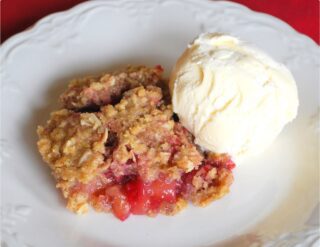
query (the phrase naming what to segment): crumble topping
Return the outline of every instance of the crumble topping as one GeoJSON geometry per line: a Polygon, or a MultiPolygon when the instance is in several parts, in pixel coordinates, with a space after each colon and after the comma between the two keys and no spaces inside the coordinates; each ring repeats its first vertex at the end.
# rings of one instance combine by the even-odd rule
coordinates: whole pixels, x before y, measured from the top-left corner
{"type": "Polygon", "coordinates": [[[154,86],[162,81],[159,67],[152,69],[144,67],[130,67],[126,70],[105,75],[97,79],[85,79],[72,83],[61,98],[65,108],[52,113],[46,125],[38,127],[38,148],[45,162],[49,164],[57,183],[67,201],[67,206],[70,210],[80,214],[87,212],[89,204],[97,211],[106,212],[111,212],[122,221],[131,214],[144,214],[152,216],[160,213],[168,215],[173,215],[181,210],[187,205],[187,201],[191,201],[198,206],[204,206],[228,193],[233,178],[231,170],[235,166],[227,155],[217,155],[202,152],[193,142],[193,137],[174,117],[171,105],[166,103],[163,96],[163,85],[154,86]],[[99,107],[93,112],[85,112],[91,106],[99,107]],[[114,104],[112,98],[121,99],[114,104]]]}
{"type": "Polygon", "coordinates": [[[123,92],[141,85],[145,86],[150,85],[156,85],[160,83],[161,79],[162,68],[158,66],[154,68],[148,68],[144,66],[139,66],[135,67],[131,66],[123,70],[117,71],[113,73],[106,73],[99,77],[88,77],[71,81],[66,92],[61,95],[60,100],[66,109],[76,110],[82,108],[94,108],[98,106],[106,105],[117,101],[123,92]]]}

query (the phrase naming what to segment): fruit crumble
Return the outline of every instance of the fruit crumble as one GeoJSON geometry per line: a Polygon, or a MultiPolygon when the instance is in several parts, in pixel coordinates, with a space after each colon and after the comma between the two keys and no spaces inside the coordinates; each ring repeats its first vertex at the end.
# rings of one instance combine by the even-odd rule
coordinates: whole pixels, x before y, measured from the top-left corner
{"type": "Polygon", "coordinates": [[[52,113],[50,119],[46,125],[38,127],[38,148],[45,162],[48,163],[57,182],[57,188],[61,189],[63,195],[67,200],[67,208],[76,213],[81,214],[87,212],[89,205],[99,212],[111,212],[121,220],[125,220],[130,214],[154,216],[158,214],[173,215],[185,207],[189,201],[198,206],[205,206],[212,201],[220,198],[228,192],[233,180],[232,170],[235,166],[228,155],[216,155],[212,153],[203,151],[195,145],[193,136],[182,126],[174,115],[171,106],[164,98],[166,85],[161,76],[163,71],[161,67],[149,68],[142,66],[130,67],[121,71],[96,77],[87,78],[71,82],[67,90],[61,97],[63,108],[52,113]]]}

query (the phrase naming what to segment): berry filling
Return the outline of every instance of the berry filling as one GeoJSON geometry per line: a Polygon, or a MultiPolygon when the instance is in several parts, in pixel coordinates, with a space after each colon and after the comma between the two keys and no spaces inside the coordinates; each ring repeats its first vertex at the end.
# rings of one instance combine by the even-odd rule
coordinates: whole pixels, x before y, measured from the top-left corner
{"type": "Polygon", "coordinates": [[[125,193],[131,206],[131,213],[136,215],[151,214],[157,214],[159,211],[161,206],[163,202],[171,203],[175,203],[180,192],[180,183],[176,181],[167,181],[165,177],[163,177],[151,182],[145,182],[138,178],[134,181],[129,182],[125,186],[125,193]]]}
{"type": "Polygon", "coordinates": [[[169,205],[173,205],[180,199],[193,201],[193,197],[198,190],[205,190],[211,187],[218,187],[220,182],[219,174],[226,171],[231,175],[231,171],[235,166],[231,159],[227,156],[215,156],[205,158],[200,166],[196,169],[188,173],[184,173],[180,179],[172,180],[162,173],[156,180],[148,182],[143,180],[141,176],[137,175],[129,175],[123,176],[120,180],[114,177],[110,169],[103,173],[103,179],[97,179],[86,185],[78,184],[73,187],[72,193],[81,193],[89,195],[89,202],[97,211],[112,212],[116,217],[122,221],[126,220],[131,214],[136,215],[155,215],[161,212],[162,208],[169,205]],[[201,189],[198,185],[202,185],[201,189]]]}
{"type": "Polygon", "coordinates": [[[81,214],[86,213],[90,205],[99,212],[111,212],[122,221],[128,218],[131,214],[153,216],[158,214],[173,215],[182,210],[190,200],[196,206],[204,206],[228,193],[233,180],[232,170],[236,166],[227,155],[217,155],[201,151],[194,141],[194,137],[179,121],[178,116],[173,113],[167,86],[161,78],[162,67],[148,68],[142,66],[104,75],[96,78],[86,78],[72,82],[65,93],[60,97],[65,108],[52,113],[50,119],[45,126],[39,126],[38,132],[39,136],[38,147],[43,158],[50,166],[57,181],[57,186],[62,192],[67,201],[67,208],[76,213],[81,214]]]}

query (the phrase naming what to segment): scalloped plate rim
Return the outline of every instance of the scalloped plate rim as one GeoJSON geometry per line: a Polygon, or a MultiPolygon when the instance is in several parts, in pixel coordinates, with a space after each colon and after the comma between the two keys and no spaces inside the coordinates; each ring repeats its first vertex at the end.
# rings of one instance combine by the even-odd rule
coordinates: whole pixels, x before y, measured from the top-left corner
{"type": "MultiPolygon", "coordinates": [[[[115,2],[144,2],[144,0],[122,0],[118,1],[112,0],[108,1],[104,0],[90,0],[92,1],[83,2],[76,5],[66,10],[56,12],[43,17],[37,21],[31,26],[25,30],[15,34],[7,39],[1,45],[4,50],[2,53],[3,54],[7,52],[6,47],[7,49],[16,42],[20,42],[19,38],[20,39],[26,38],[27,35],[32,35],[40,25],[44,24],[52,19],[56,18],[60,18],[66,15],[77,14],[76,11],[80,11],[96,3],[115,2]]],[[[261,12],[255,11],[251,9],[246,6],[239,3],[228,1],[218,1],[200,0],[202,4],[216,4],[234,6],[238,8],[242,9],[242,11],[246,11],[264,18],[274,21],[277,25],[281,24],[286,31],[295,35],[297,35],[304,39],[308,42],[312,44],[317,46],[316,42],[308,36],[298,31],[284,21],[274,16],[261,12]]],[[[162,0],[159,2],[174,2],[178,0],[162,0]]],[[[196,3],[197,0],[186,0],[190,3],[196,3]]]]}

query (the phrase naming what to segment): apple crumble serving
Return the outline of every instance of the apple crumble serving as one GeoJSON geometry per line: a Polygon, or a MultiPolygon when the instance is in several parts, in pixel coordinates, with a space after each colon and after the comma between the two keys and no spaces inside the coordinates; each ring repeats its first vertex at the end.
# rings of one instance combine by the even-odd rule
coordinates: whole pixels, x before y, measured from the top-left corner
{"type": "Polygon", "coordinates": [[[195,145],[193,136],[180,124],[171,107],[164,98],[165,83],[161,76],[163,71],[161,67],[149,68],[141,66],[139,67],[130,67],[124,70],[96,77],[87,78],[73,81],[60,98],[64,108],[52,113],[48,122],[43,126],[38,127],[38,148],[45,162],[48,163],[57,182],[57,188],[61,189],[63,195],[67,200],[67,208],[74,212],[81,214],[87,212],[89,205],[99,212],[112,212],[119,220],[124,220],[131,214],[153,216],[157,214],[173,215],[185,207],[189,201],[198,206],[205,206],[212,201],[220,198],[228,192],[233,180],[232,170],[235,166],[228,155],[216,155],[212,153],[203,151],[195,145]]]}

